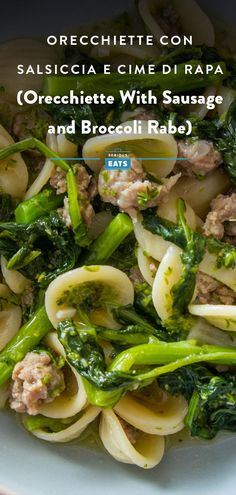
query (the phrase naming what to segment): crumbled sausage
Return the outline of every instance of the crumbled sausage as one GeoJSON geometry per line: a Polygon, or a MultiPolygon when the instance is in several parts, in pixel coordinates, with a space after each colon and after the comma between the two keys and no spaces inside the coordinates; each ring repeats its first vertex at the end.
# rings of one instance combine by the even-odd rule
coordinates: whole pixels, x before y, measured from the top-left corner
{"type": "Polygon", "coordinates": [[[10,401],[10,407],[16,411],[22,413],[26,412],[31,415],[35,415],[39,413],[40,407],[43,403],[49,403],[64,390],[65,386],[63,372],[52,362],[50,357],[47,353],[43,352],[38,353],[34,352],[29,352],[22,361],[16,364],[13,371],[12,378],[13,382],[11,387],[9,403],[10,401]]]}
{"type": "Polygon", "coordinates": [[[218,167],[222,162],[222,157],[221,153],[214,148],[213,143],[205,140],[197,140],[196,142],[190,143],[183,141],[179,141],[178,145],[179,157],[187,159],[185,160],[178,161],[177,170],[181,170],[184,175],[192,176],[197,175],[205,176],[210,173],[218,167]]]}
{"type": "Polygon", "coordinates": [[[231,305],[235,303],[235,293],[228,287],[206,274],[200,272],[197,274],[196,285],[197,290],[196,297],[196,302],[203,304],[220,304],[231,305]]]}
{"type": "Polygon", "coordinates": [[[54,172],[50,179],[50,185],[55,189],[57,194],[64,194],[67,190],[66,178],[66,174],[63,170],[58,167],[54,170],[54,172]]]}
{"type": "Polygon", "coordinates": [[[69,210],[69,204],[68,199],[66,196],[63,201],[64,205],[62,208],[58,208],[57,211],[58,214],[62,220],[68,228],[71,228],[71,220],[69,210]]]}
{"type": "MultiPolygon", "coordinates": [[[[78,197],[80,201],[81,213],[83,219],[86,225],[90,225],[91,221],[95,214],[94,210],[90,202],[97,194],[97,184],[95,178],[89,175],[84,166],[80,165],[78,168],[76,175],[76,180],[78,188],[78,197]]],[[[66,175],[64,171],[59,168],[56,168],[50,180],[50,185],[56,189],[57,194],[63,194],[67,192],[66,175]]],[[[68,198],[64,198],[64,207],[59,209],[58,208],[58,213],[69,228],[71,226],[71,222],[69,212],[68,202],[68,198]]]]}
{"type": "Polygon", "coordinates": [[[203,228],[204,234],[207,236],[212,236],[218,239],[223,239],[231,243],[235,244],[236,228],[236,193],[232,193],[231,195],[225,195],[219,194],[211,203],[211,210],[208,214],[203,228]]]}
{"type": "Polygon", "coordinates": [[[181,174],[178,174],[166,179],[164,179],[162,185],[157,184],[147,179],[147,175],[143,169],[141,161],[131,157],[131,168],[128,170],[112,170],[110,171],[102,170],[99,175],[98,186],[98,190],[101,197],[104,202],[108,202],[119,207],[123,211],[129,213],[132,217],[136,217],[137,210],[142,210],[146,208],[153,207],[167,200],[169,192],[179,178],[181,174]]]}
{"type": "Polygon", "coordinates": [[[34,301],[34,291],[32,283],[29,283],[26,287],[21,296],[21,305],[24,310],[32,306],[34,301]]]}

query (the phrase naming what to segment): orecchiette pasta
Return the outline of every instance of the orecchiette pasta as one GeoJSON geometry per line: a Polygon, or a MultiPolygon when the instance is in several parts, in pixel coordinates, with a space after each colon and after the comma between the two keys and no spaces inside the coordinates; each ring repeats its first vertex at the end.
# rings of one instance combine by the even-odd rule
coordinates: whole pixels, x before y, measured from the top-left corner
{"type": "Polygon", "coordinates": [[[134,222],[134,230],[135,236],[137,240],[143,251],[149,256],[153,258],[158,261],[161,261],[168,248],[171,246],[171,243],[163,240],[161,236],[153,234],[144,228],[142,224],[141,218],[134,222]]]}
{"type": "MultiPolygon", "coordinates": [[[[99,265],[101,266],[93,266],[77,268],[57,277],[49,286],[46,292],[45,303],[47,313],[50,320],[55,329],[61,318],[60,310],[76,307],[79,303],[79,293],[81,294],[85,283],[89,292],[89,285],[92,289],[95,284],[99,284],[99,291],[104,287],[112,301],[118,304],[132,304],[134,296],[134,290],[131,282],[125,273],[113,267],[99,265]]],[[[108,309],[104,311],[103,303],[101,303],[101,311],[96,310],[90,313],[95,322],[100,323],[99,313],[108,317],[109,324],[113,323],[108,309]]],[[[116,323],[114,322],[116,328],[116,323]]]]}
{"type": "Polygon", "coordinates": [[[183,421],[187,411],[187,405],[186,401],[182,396],[174,397],[164,392],[160,391],[159,401],[154,403],[147,400],[145,400],[145,395],[141,400],[127,393],[114,407],[115,412],[123,419],[136,428],[152,435],[166,435],[173,434],[183,429],[184,425],[183,421]]]}
{"type": "Polygon", "coordinates": [[[32,431],[33,435],[42,440],[48,441],[54,443],[63,443],[71,441],[79,437],[91,422],[93,422],[99,414],[101,410],[97,407],[93,406],[89,406],[81,412],[79,419],[69,427],[58,432],[50,433],[44,430],[39,429],[32,431]]]}
{"type": "Polygon", "coordinates": [[[181,252],[179,248],[175,246],[169,247],[160,264],[157,271],[154,281],[152,291],[152,298],[154,306],[158,314],[163,321],[169,318],[173,313],[171,289],[179,280],[183,272],[183,267],[180,256],[181,252]]]}
{"type": "MultiPolygon", "coordinates": [[[[25,192],[27,186],[28,180],[28,171],[25,163],[20,153],[16,153],[9,158],[0,163],[0,188],[5,192],[16,198],[22,198],[25,192]]],[[[15,142],[7,131],[0,124],[0,149],[7,147],[15,142]]]]}
{"type": "Polygon", "coordinates": [[[18,271],[13,269],[9,270],[7,268],[7,261],[4,256],[1,256],[1,268],[3,276],[7,284],[12,291],[17,294],[21,294],[26,288],[29,285],[30,281],[23,275],[18,271]]]}
{"type": "Polygon", "coordinates": [[[217,268],[216,265],[216,257],[215,255],[208,252],[207,251],[202,261],[199,266],[200,271],[201,271],[207,274],[213,278],[221,282],[235,291],[236,289],[236,268],[230,268],[223,267],[217,268]]]}
{"type": "Polygon", "coordinates": [[[193,305],[189,305],[189,312],[194,315],[203,317],[213,325],[223,330],[230,331],[236,331],[236,306],[232,305],[227,305],[203,304],[199,305],[195,304],[191,304],[193,305]]]}
{"type": "MultiPolygon", "coordinates": [[[[60,156],[66,158],[70,158],[76,157],[77,153],[77,146],[73,143],[68,140],[64,134],[58,135],[48,134],[46,140],[47,146],[53,151],[60,156]]],[[[49,180],[55,168],[55,165],[51,159],[47,159],[44,165],[39,174],[35,180],[27,191],[24,199],[28,199],[39,193],[40,191],[45,185],[49,180]]]]}
{"type": "Polygon", "coordinates": [[[193,209],[196,215],[199,215],[203,220],[208,210],[209,210],[211,201],[219,194],[224,193],[229,189],[230,185],[229,177],[220,169],[217,169],[209,175],[205,176],[203,181],[193,177],[184,177],[180,178],[173,188],[173,192],[179,197],[182,197],[193,209]]]}
{"type": "MultiPolygon", "coordinates": [[[[97,172],[101,169],[106,153],[114,149],[121,148],[123,152],[127,151],[139,158],[150,158],[152,159],[145,162],[145,169],[156,178],[166,177],[172,170],[174,166],[178,152],[176,142],[172,135],[164,134],[156,134],[148,132],[148,122],[142,121],[142,135],[136,134],[128,134],[123,131],[121,134],[108,134],[92,138],[87,140],[83,148],[83,156],[87,165],[94,171],[97,172]],[[90,157],[99,158],[99,160],[89,160],[90,157]],[[165,159],[170,157],[170,160],[165,159]]],[[[128,125],[133,125],[131,120],[122,124],[123,128],[128,125]]]]}
{"type": "Polygon", "coordinates": [[[99,432],[102,441],[106,449],[113,457],[121,462],[138,465],[140,467],[148,469],[152,468],[160,462],[164,453],[164,440],[163,436],[154,435],[150,435],[141,431],[138,433],[137,440],[132,444],[124,430],[125,426],[123,426],[118,417],[113,410],[107,409],[102,412],[99,432]]]}
{"type": "Polygon", "coordinates": [[[148,284],[152,286],[153,284],[154,279],[157,267],[157,266],[156,262],[145,253],[143,251],[141,247],[138,247],[137,252],[137,259],[139,268],[142,275],[144,279],[148,284]]]}

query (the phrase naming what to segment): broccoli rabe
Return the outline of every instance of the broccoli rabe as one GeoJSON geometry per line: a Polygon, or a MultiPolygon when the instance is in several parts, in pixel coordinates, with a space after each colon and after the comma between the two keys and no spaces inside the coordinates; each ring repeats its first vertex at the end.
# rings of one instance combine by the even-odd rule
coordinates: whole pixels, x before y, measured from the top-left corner
{"type": "Polygon", "coordinates": [[[56,213],[52,212],[49,216],[40,218],[29,224],[7,223],[0,223],[0,253],[4,255],[8,261],[8,268],[20,270],[24,275],[35,282],[40,286],[45,287],[58,275],[73,268],[77,260],[79,253],[79,249],[75,244],[71,233],[56,213]]]}
{"type": "Polygon", "coordinates": [[[190,400],[189,404],[188,413],[185,419],[185,424],[189,429],[192,436],[198,436],[203,438],[210,439],[216,435],[218,431],[223,430],[236,431],[236,375],[229,373],[225,373],[224,376],[212,376],[207,383],[196,382],[196,388],[190,400]]]}
{"type": "Polygon", "coordinates": [[[158,382],[161,387],[172,395],[183,394],[189,403],[187,415],[185,419],[185,424],[189,430],[191,435],[207,439],[211,439],[221,430],[225,430],[236,431],[236,375],[228,371],[223,375],[212,368],[210,369],[205,366],[196,364],[184,367],[163,375],[158,378],[158,382]]]}
{"type": "MultiPolygon", "coordinates": [[[[173,243],[182,249],[185,249],[187,245],[187,241],[183,227],[173,223],[156,215],[154,209],[150,208],[142,212],[144,228],[155,234],[162,236],[164,240],[173,243]]],[[[196,248],[200,250],[201,254],[204,242],[205,244],[205,249],[216,255],[216,267],[219,268],[223,266],[227,268],[234,268],[236,265],[236,248],[229,244],[213,238],[204,236],[198,233],[194,233],[195,243],[196,248]]]]}
{"type": "Polygon", "coordinates": [[[85,324],[77,325],[69,319],[58,323],[57,328],[59,339],[65,350],[67,360],[85,379],[85,385],[89,400],[93,404],[105,407],[112,407],[126,390],[135,388],[140,385],[145,385],[161,375],[171,372],[190,364],[205,362],[210,362],[218,364],[236,364],[236,352],[234,348],[208,345],[197,345],[195,341],[186,341],[170,343],[156,341],[128,348],[118,354],[107,369],[103,350],[98,342],[96,328],[85,324]]]}

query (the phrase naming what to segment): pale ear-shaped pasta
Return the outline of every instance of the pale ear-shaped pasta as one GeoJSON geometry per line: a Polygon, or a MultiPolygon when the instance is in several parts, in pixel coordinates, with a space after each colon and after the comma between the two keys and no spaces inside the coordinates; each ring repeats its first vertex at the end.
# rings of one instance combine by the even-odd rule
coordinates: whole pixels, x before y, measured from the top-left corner
{"type": "MultiPolygon", "coordinates": [[[[171,3],[179,16],[182,27],[185,34],[193,34],[193,43],[196,45],[205,44],[213,47],[215,38],[213,26],[206,14],[202,10],[195,0],[172,0],[171,3]]],[[[169,6],[169,3],[165,0],[139,0],[139,11],[148,31],[154,35],[158,43],[160,43],[160,38],[165,34],[158,23],[158,16],[159,10],[169,6]]]]}
{"type": "Polygon", "coordinates": [[[150,435],[144,432],[140,432],[137,440],[134,445],[130,442],[118,417],[112,409],[106,409],[102,411],[99,431],[101,439],[107,451],[117,460],[124,463],[133,464],[143,468],[149,469],[157,465],[161,460],[164,454],[165,445],[163,436],[154,435],[150,435]]]}
{"type": "MultiPolygon", "coordinates": [[[[20,153],[17,153],[6,159],[0,162],[0,189],[14,197],[18,198],[22,198],[25,192],[27,186],[28,180],[28,171],[25,163],[20,153]]],[[[2,125],[0,125],[0,149],[5,148],[14,143],[12,138],[2,125]]]]}
{"type": "Polygon", "coordinates": [[[153,284],[157,266],[155,262],[154,264],[154,259],[149,257],[145,252],[143,252],[142,248],[139,246],[137,250],[137,258],[139,269],[143,277],[148,284],[152,286],[153,284]],[[151,269],[152,264],[153,265],[153,269],[151,269]]]}
{"type": "MultiPolygon", "coordinates": [[[[44,164],[41,170],[34,181],[29,188],[26,193],[24,199],[29,199],[39,193],[44,186],[49,180],[52,174],[55,167],[55,165],[52,161],[52,160],[47,159],[44,164]]],[[[58,154],[58,148],[57,135],[47,134],[46,141],[47,146],[53,151],[57,154],[58,154]]]]}
{"type": "Polygon", "coordinates": [[[81,417],[73,424],[67,428],[58,432],[54,433],[50,433],[40,429],[30,432],[39,439],[54,443],[63,443],[71,441],[79,437],[91,422],[93,422],[99,414],[101,410],[100,408],[93,406],[89,406],[81,412],[81,417]]]}
{"type": "Polygon", "coordinates": [[[230,334],[217,328],[209,323],[203,318],[199,317],[195,319],[195,322],[190,331],[187,337],[187,340],[195,340],[202,344],[219,345],[217,346],[236,347],[236,335],[230,334]]]}
{"type": "Polygon", "coordinates": [[[72,141],[68,140],[65,134],[60,134],[56,136],[57,141],[58,155],[64,158],[70,157],[68,158],[73,158],[77,156],[77,152],[78,146],[74,143],[72,141]]]}
{"type": "Polygon", "coordinates": [[[149,256],[153,258],[158,261],[161,261],[168,248],[173,244],[164,240],[161,236],[153,234],[149,231],[144,228],[142,224],[142,217],[139,215],[138,219],[133,222],[134,232],[136,238],[143,251],[149,256]]]}
{"type": "MultiPolygon", "coordinates": [[[[144,253],[148,256],[150,256],[157,261],[161,261],[168,248],[174,244],[164,240],[161,236],[154,234],[144,228],[142,224],[142,217],[140,213],[137,218],[133,222],[135,236],[144,253]]],[[[176,193],[171,191],[169,194],[167,202],[160,204],[157,210],[157,214],[161,217],[166,219],[174,223],[178,222],[177,221],[177,210],[176,206],[178,197],[176,193]]],[[[190,227],[195,231],[200,220],[195,213],[191,207],[187,202],[186,204],[186,219],[190,227]]]]}
{"type": "Polygon", "coordinates": [[[58,57],[56,49],[39,40],[28,38],[23,38],[3,42],[0,45],[0,63],[1,85],[7,88],[8,93],[15,99],[18,91],[30,89],[37,91],[41,89],[43,77],[44,76],[28,74],[20,75],[16,73],[16,69],[19,64],[24,65],[25,68],[31,64],[35,67],[36,63],[42,66],[55,62],[58,57]]]}
{"type": "Polygon", "coordinates": [[[136,428],[149,434],[156,435],[168,435],[173,434],[183,429],[184,425],[183,421],[188,409],[187,403],[183,396],[172,396],[166,392],[160,391],[160,401],[155,404],[149,403],[145,398],[140,400],[128,393],[118,402],[114,408],[115,412],[124,420],[136,428]]]}
{"type": "Polygon", "coordinates": [[[202,261],[199,266],[199,270],[215,279],[229,287],[234,291],[235,291],[236,287],[236,268],[225,268],[227,267],[216,268],[216,262],[217,260],[215,255],[208,252],[206,252],[202,261]]]}
{"type": "Polygon", "coordinates": [[[220,169],[218,169],[206,176],[201,181],[196,178],[192,177],[181,177],[174,186],[172,190],[178,197],[182,197],[193,209],[195,213],[203,219],[210,207],[211,202],[218,194],[226,192],[230,186],[230,181],[228,176],[220,169]]]}
{"type": "Polygon", "coordinates": [[[236,331],[236,305],[225,305],[203,304],[195,304],[193,305],[189,305],[188,309],[191,314],[204,318],[217,328],[228,331],[236,331]]]}
{"type": "Polygon", "coordinates": [[[218,105],[217,106],[217,111],[219,116],[222,117],[222,115],[226,114],[232,102],[235,100],[236,96],[236,91],[231,88],[227,87],[222,85],[223,86],[220,86],[216,94],[223,97],[223,101],[222,104],[218,105]]]}
{"type": "MultiPolygon", "coordinates": [[[[47,135],[46,142],[48,147],[57,154],[62,157],[65,158],[69,157],[70,158],[76,157],[77,153],[77,145],[68,140],[65,135],[62,134],[57,136],[48,133],[47,135]]],[[[41,190],[49,180],[55,168],[55,164],[51,159],[47,159],[43,167],[38,175],[35,180],[27,191],[25,195],[24,199],[28,199],[39,193],[41,190]]]]}
{"type": "Polygon", "coordinates": [[[123,45],[115,45],[109,44],[109,46],[94,46],[90,52],[90,56],[95,59],[105,59],[109,58],[111,62],[113,58],[119,56],[124,56],[128,57],[132,60],[142,60],[149,59],[158,55],[159,51],[156,46],[149,46],[123,45]]]}
{"type": "MultiPolygon", "coordinates": [[[[45,305],[48,316],[53,326],[56,328],[61,319],[59,311],[66,309],[76,307],[76,292],[81,286],[81,292],[83,288],[83,285],[91,284],[91,289],[94,284],[100,284],[100,291],[102,287],[107,288],[107,297],[109,297],[110,304],[126,305],[133,303],[134,295],[134,291],[133,286],[127,275],[122,271],[110,266],[102,265],[97,266],[81,267],[67,272],[57,277],[49,286],[46,292],[45,299],[45,305]],[[73,294],[74,290],[75,297],[74,301],[70,303],[70,307],[67,302],[62,302],[66,294],[73,294]]],[[[106,301],[103,301],[101,310],[102,308],[103,312],[106,305],[106,301]]],[[[94,310],[94,324],[97,321],[94,310]]],[[[109,309],[105,310],[111,318],[109,309]]],[[[89,316],[93,317],[92,311],[89,316]]],[[[95,313],[99,313],[97,309],[95,313]]]]}
{"type": "MultiPolygon", "coordinates": [[[[144,228],[139,217],[138,221],[134,221],[134,230],[135,236],[138,242],[141,247],[143,252],[160,262],[167,251],[171,247],[175,247],[175,245],[167,241],[163,240],[161,236],[153,234],[144,228]]],[[[206,252],[202,261],[199,266],[199,270],[205,273],[226,285],[235,291],[236,268],[227,268],[223,267],[219,268],[216,268],[216,262],[217,260],[215,255],[208,252],[206,252]]],[[[159,266],[158,270],[161,268],[159,266]]]]}
{"type": "MultiPolygon", "coordinates": [[[[146,170],[155,177],[159,179],[168,176],[173,169],[178,152],[176,142],[172,135],[166,134],[151,134],[148,130],[148,122],[142,120],[142,134],[128,134],[124,132],[117,134],[108,134],[88,139],[84,145],[83,150],[83,156],[85,159],[85,163],[95,172],[99,172],[104,163],[106,152],[119,148],[132,154],[139,158],[153,158],[149,161],[145,161],[145,170],[146,170]],[[89,160],[89,157],[98,158],[101,160],[89,160]],[[164,158],[163,160],[155,160],[155,157],[164,158]],[[166,160],[166,158],[171,158],[170,160],[166,160]]],[[[121,124],[123,128],[128,125],[133,125],[132,120],[121,124]]]]}
{"type": "Polygon", "coordinates": [[[178,282],[183,272],[183,267],[180,256],[181,252],[179,248],[175,246],[169,247],[160,264],[157,271],[154,281],[152,289],[152,298],[154,306],[159,316],[163,321],[169,318],[173,313],[173,302],[171,292],[172,287],[178,282]]]}
{"type": "Polygon", "coordinates": [[[7,284],[12,291],[17,294],[21,294],[26,288],[29,284],[30,282],[27,278],[18,271],[16,270],[8,270],[7,267],[7,260],[3,257],[5,256],[1,256],[1,268],[3,276],[7,284]]]}
{"type": "MultiPolygon", "coordinates": [[[[51,402],[47,404],[43,404],[39,409],[39,413],[47,417],[54,418],[66,418],[71,417],[75,415],[85,408],[87,404],[87,397],[83,383],[82,378],[76,371],[73,367],[68,364],[70,368],[74,381],[73,385],[76,385],[74,390],[68,393],[68,388],[57,397],[51,402]]],[[[49,333],[45,340],[45,344],[59,355],[65,356],[64,348],[59,341],[56,333],[49,333]]]]}
{"type": "MultiPolygon", "coordinates": [[[[6,307],[0,312],[0,352],[17,332],[20,328],[22,315],[21,308],[12,304],[6,303],[6,307]]],[[[4,285],[0,283],[0,297],[4,297],[4,285]]]]}
{"type": "MultiPolygon", "coordinates": [[[[179,197],[172,189],[168,195],[167,201],[164,202],[159,205],[157,211],[158,216],[159,216],[168,220],[174,223],[177,223],[177,201],[179,197]]],[[[186,211],[185,216],[188,224],[191,228],[192,230],[196,230],[197,224],[197,217],[194,211],[190,205],[186,202],[185,201],[186,211]]]]}
{"type": "MultiPolygon", "coordinates": [[[[200,119],[204,119],[210,110],[207,108],[207,104],[199,104],[201,103],[195,105],[191,104],[185,106],[185,114],[188,115],[192,113],[196,114],[200,119]]],[[[211,86],[207,87],[203,93],[203,94],[206,99],[206,101],[209,96],[215,96],[217,91],[217,87],[215,86],[211,86]]],[[[219,107],[222,105],[218,105],[219,107]]]]}

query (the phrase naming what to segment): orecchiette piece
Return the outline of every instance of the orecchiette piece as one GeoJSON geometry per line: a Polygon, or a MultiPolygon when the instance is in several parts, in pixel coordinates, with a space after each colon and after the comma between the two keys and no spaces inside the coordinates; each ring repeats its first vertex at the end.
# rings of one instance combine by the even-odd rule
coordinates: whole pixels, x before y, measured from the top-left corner
{"type": "Polygon", "coordinates": [[[164,436],[150,435],[144,432],[138,432],[136,441],[132,444],[125,432],[123,425],[113,410],[109,409],[106,409],[102,412],[99,431],[101,439],[107,451],[117,460],[124,463],[133,464],[143,468],[149,469],[157,465],[161,460],[164,454],[164,436]]]}
{"type": "Polygon", "coordinates": [[[67,428],[55,433],[50,433],[40,429],[32,431],[33,435],[42,440],[54,443],[63,443],[71,441],[79,437],[89,424],[94,421],[99,414],[101,410],[97,407],[93,406],[89,406],[82,411],[78,420],[73,424],[67,428]]]}
{"type": "MultiPolygon", "coordinates": [[[[27,186],[28,180],[28,173],[26,165],[20,153],[16,153],[7,159],[0,162],[0,189],[14,197],[18,198],[22,198],[25,192],[27,186]]],[[[15,142],[7,131],[0,124],[0,149],[7,147],[15,142]]]]}
{"type": "Polygon", "coordinates": [[[159,401],[154,404],[145,399],[145,395],[141,400],[128,393],[118,402],[114,408],[115,412],[123,419],[136,428],[153,435],[168,435],[173,434],[183,429],[184,425],[183,421],[188,409],[186,400],[181,396],[172,396],[164,392],[160,391],[159,401]]]}
{"type": "Polygon", "coordinates": [[[236,331],[236,306],[232,305],[225,305],[203,304],[197,304],[199,305],[193,304],[195,305],[189,305],[189,312],[194,315],[203,317],[213,325],[218,328],[228,331],[236,331]]]}
{"type": "Polygon", "coordinates": [[[5,256],[1,256],[1,268],[3,276],[7,284],[12,291],[17,294],[21,294],[26,288],[29,285],[30,281],[18,271],[16,270],[8,270],[7,267],[7,260],[3,257],[5,256]]]}
{"type": "MultiPolygon", "coordinates": [[[[66,158],[71,158],[76,157],[77,153],[77,146],[73,143],[68,140],[65,135],[62,134],[57,136],[48,133],[46,140],[47,146],[53,151],[60,156],[66,158]]],[[[47,159],[44,165],[39,174],[33,183],[27,191],[24,199],[28,199],[39,193],[41,190],[49,180],[52,175],[55,168],[55,165],[51,159],[47,159]]]]}
{"type": "MultiPolygon", "coordinates": [[[[161,236],[152,234],[152,233],[144,228],[142,224],[142,217],[140,214],[137,219],[134,220],[134,230],[135,236],[144,253],[158,261],[161,261],[168,248],[173,245],[172,243],[164,240],[161,236]]],[[[167,202],[160,205],[157,210],[157,214],[161,217],[166,219],[174,223],[178,222],[177,221],[177,202],[178,196],[174,192],[170,192],[167,202]]],[[[186,218],[189,226],[194,230],[195,230],[198,223],[198,219],[195,213],[191,207],[187,202],[186,204],[186,218]]]]}
{"type": "Polygon", "coordinates": [[[196,178],[192,177],[181,177],[175,185],[172,190],[178,197],[182,197],[193,209],[196,215],[198,215],[204,220],[206,214],[210,207],[210,203],[217,195],[225,192],[229,189],[230,185],[229,177],[219,168],[210,174],[204,177],[204,180],[200,181],[196,178]]]}
{"type": "Polygon", "coordinates": [[[152,298],[154,306],[159,316],[163,321],[169,318],[173,313],[171,289],[179,280],[183,272],[183,267],[180,256],[181,252],[179,248],[175,246],[169,247],[160,264],[157,271],[154,281],[152,291],[152,298]]]}
{"type": "MultiPolygon", "coordinates": [[[[145,170],[157,178],[167,177],[173,169],[178,152],[176,142],[172,135],[164,134],[151,134],[148,131],[148,123],[143,120],[142,125],[142,135],[136,134],[128,134],[124,132],[117,134],[107,134],[102,136],[98,136],[87,140],[83,148],[83,156],[87,165],[95,172],[98,172],[102,166],[107,152],[119,148],[132,154],[139,158],[152,158],[149,160],[145,161],[145,170]],[[89,160],[90,157],[99,158],[99,160],[89,160]],[[170,160],[165,159],[170,157],[170,160]],[[154,160],[156,156],[158,159],[154,160]]],[[[128,125],[133,125],[132,120],[131,122],[122,123],[123,128],[128,125]]]]}
{"type": "Polygon", "coordinates": [[[224,267],[218,268],[216,266],[216,257],[215,255],[208,252],[206,252],[202,261],[199,266],[199,270],[205,273],[215,279],[221,282],[235,291],[236,289],[236,268],[228,268],[224,267]]]}
{"type": "Polygon", "coordinates": [[[137,240],[143,251],[156,260],[161,261],[168,248],[173,244],[164,240],[163,240],[161,236],[153,234],[144,228],[142,224],[141,218],[134,222],[134,230],[135,236],[137,240]]]}
{"type": "MultiPolygon", "coordinates": [[[[93,266],[77,268],[59,276],[50,284],[46,292],[45,301],[46,310],[49,318],[52,324],[55,328],[60,320],[60,311],[66,309],[76,307],[76,292],[79,288],[83,289],[84,284],[91,284],[91,288],[96,284],[100,284],[100,290],[103,286],[107,291],[107,297],[114,303],[121,305],[132,304],[134,295],[133,285],[125,273],[113,267],[104,265],[93,266]],[[70,303],[66,302],[65,295],[70,295],[70,303]]],[[[108,316],[109,321],[109,325],[113,323],[109,309],[104,308],[106,305],[106,301],[103,301],[100,308],[91,311],[90,316],[96,324],[100,324],[99,315],[108,316]]],[[[117,324],[114,322],[116,329],[117,324]]]]}

